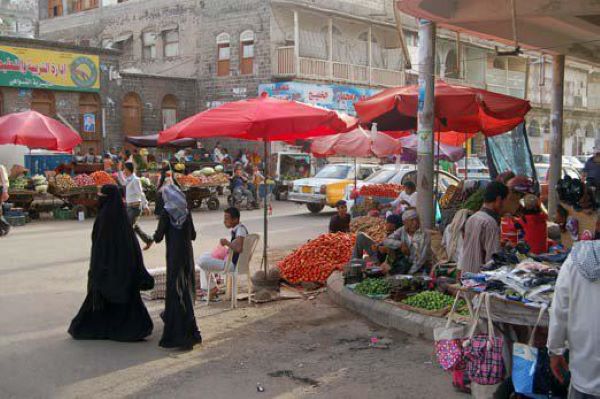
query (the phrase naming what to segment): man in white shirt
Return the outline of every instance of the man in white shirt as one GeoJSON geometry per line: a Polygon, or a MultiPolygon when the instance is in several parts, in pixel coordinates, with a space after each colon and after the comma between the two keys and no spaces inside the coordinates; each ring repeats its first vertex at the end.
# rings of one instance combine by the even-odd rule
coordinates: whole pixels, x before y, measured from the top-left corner
{"type": "Polygon", "coordinates": [[[386,205],[383,206],[383,209],[391,209],[391,213],[400,214],[403,208],[416,208],[417,204],[417,196],[416,185],[411,181],[407,181],[404,185],[404,189],[395,200],[386,205]]]}
{"type": "Polygon", "coordinates": [[[9,199],[8,188],[9,190],[9,182],[7,169],[4,165],[0,164],[0,237],[8,234],[10,230],[10,224],[4,219],[3,214],[3,203],[9,199]]]}
{"type": "Polygon", "coordinates": [[[555,288],[555,292],[550,313],[550,320],[548,341],[547,345],[551,356],[551,368],[553,373],[559,381],[563,382],[569,370],[571,374],[571,387],[568,399],[595,399],[600,398],[600,324],[598,317],[598,310],[600,306],[600,240],[594,241],[580,241],[575,244],[569,256],[562,265],[555,288]],[[565,348],[569,349],[569,365],[564,356],[565,348]]]}
{"type": "Polygon", "coordinates": [[[146,245],[145,250],[151,247],[153,243],[153,238],[144,232],[140,227],[137,222],[142,213],[149,212],[148,202],[145,196],[140,179],[134,174],[134,164],[130,162],[126,162],[123,169],[123,164],[119,164],[118,181],[125,188],[126,206],[127,215],[130,223],[134,229],[135,232],[146,245]]]}

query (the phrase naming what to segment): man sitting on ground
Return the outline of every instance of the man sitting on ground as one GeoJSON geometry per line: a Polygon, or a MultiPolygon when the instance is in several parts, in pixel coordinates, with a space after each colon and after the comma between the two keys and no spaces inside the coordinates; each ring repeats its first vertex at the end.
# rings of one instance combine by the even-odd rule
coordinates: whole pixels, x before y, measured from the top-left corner
{"type": "Polygon", "coordinates": [[[350,225],[351,217],[348,212],[347,205],[346,201],[340,199],[336,204],[337,213],[331,217],[329,227],[329,232],[332,233],[342,232],[346,233],[350,232],[350,225]]]}
{"type": "Polygon", "coordinates": [[[232,264],[237,265],[238,258],[243,249],[244,239],[249,233],[247,228],[240,221],[240,211],[234,207],[230,207],[224,211],[224,226],[231,230],[231,236],[230,240],[222,238],[219,245],[226,249],[221,251],[219,247],[212,252],[203,254],[197,261],[200,271],[200,279],[201,289],[206,293],[210,290],[213,297],[217,294],[217,290],[216,283],[212,277],[209,280],[209,272],[224,272],[226,264],[227,255],[228,251],[233,251],[232,264]]]}

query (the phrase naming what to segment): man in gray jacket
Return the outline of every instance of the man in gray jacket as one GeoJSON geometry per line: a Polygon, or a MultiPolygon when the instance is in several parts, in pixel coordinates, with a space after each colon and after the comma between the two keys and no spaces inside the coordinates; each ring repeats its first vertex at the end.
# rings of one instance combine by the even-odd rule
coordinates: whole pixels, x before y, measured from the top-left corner
{"type": "Polygon", "coordinates": [[[565,377],[570,370],[571,376],[571,387],[568,399],[595,399],[600,398],[600,319],[597,314],[600,307],[600,240],[595,241],[581,241],[575,244],[569,256],[562,266],[556,284],[554,297],[550,313],[549,335],[547,344],[551,357],[551,368],[553,373],[559,381],[564,382],[565,377]],[[568,365],[563,353],[569,348],[569,363],[568,365]]]}

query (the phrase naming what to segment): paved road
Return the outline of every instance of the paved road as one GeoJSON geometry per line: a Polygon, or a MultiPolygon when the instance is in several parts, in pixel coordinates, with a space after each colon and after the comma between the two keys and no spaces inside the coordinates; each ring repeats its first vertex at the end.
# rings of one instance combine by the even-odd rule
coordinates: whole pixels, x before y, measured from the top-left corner
{"type": "MultiPolygon", "coordinates": [[[[161,301],[148,302],[148,307],[155,322],[155,331],[147,342],[130,344],[101,341],[92,342],[72,341],[65,331],[84,298],[92,221],[80,222],[41,221],[13,230],[10,236],[0,242],[0,398],[63,398],[80,397],[103,398],[136,397],[178,398],[297,397],[403,397],[431,397],[443,394],[447,398],[448,379],[429,363],[431,348],[429,344],[389,332],[380,332],[394,340],[391,350],[363,349],[364,345],[375,332],[373,327],[321,298],[315,301],[296,300],[226,312],[226,303],[210,307],[198,306],[196,312],[205,343],[192,352],[184,353],[162,350],[157,345],[163,327],[157,317],[163,305],[161,301]],[[264,385],[267,392],[259,394],[256,390],[257,381],[264,385]],[[429,380],[431,375],[435,376],[433,384],[429,380]]],[[[310,215],[303,208],[287,203],[276,203],[271,220],[271,249],[295,246],[325,231],[328,214],[310,215]]],[[[194,247],[197,254],[212,248],[220,237],[227,236],[220,212],[194,212],[195,223],[200,235],[194,247]]],[[[164,246],[158,245],[145,254],[147,268],[163,266],[164,246]]],[[[244,222],[252,232],[262,230],[262,211],[243,212],[244,222]]],[[[151,232],[156,223],[152,218],[146,218],[141,225],[151,232]]]]}

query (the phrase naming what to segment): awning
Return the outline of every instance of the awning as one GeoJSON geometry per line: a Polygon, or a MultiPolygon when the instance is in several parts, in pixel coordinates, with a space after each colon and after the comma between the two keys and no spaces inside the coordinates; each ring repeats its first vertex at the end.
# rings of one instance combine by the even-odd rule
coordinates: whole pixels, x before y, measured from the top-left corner
{"type": "Polygon", "coordinates": [[[117,43],[124,42],[131,39],[133,35],[132,31],[127,33],[124,33],[118,36],[114,41],[114,43],[117,43]]]}
{"type": "Polygon", "coordinates": [[[168,31],[178,30],[178,24],[174,23],[170,24],[168,24],[160,28],[160,30],[161,32],[168,31]]]}

